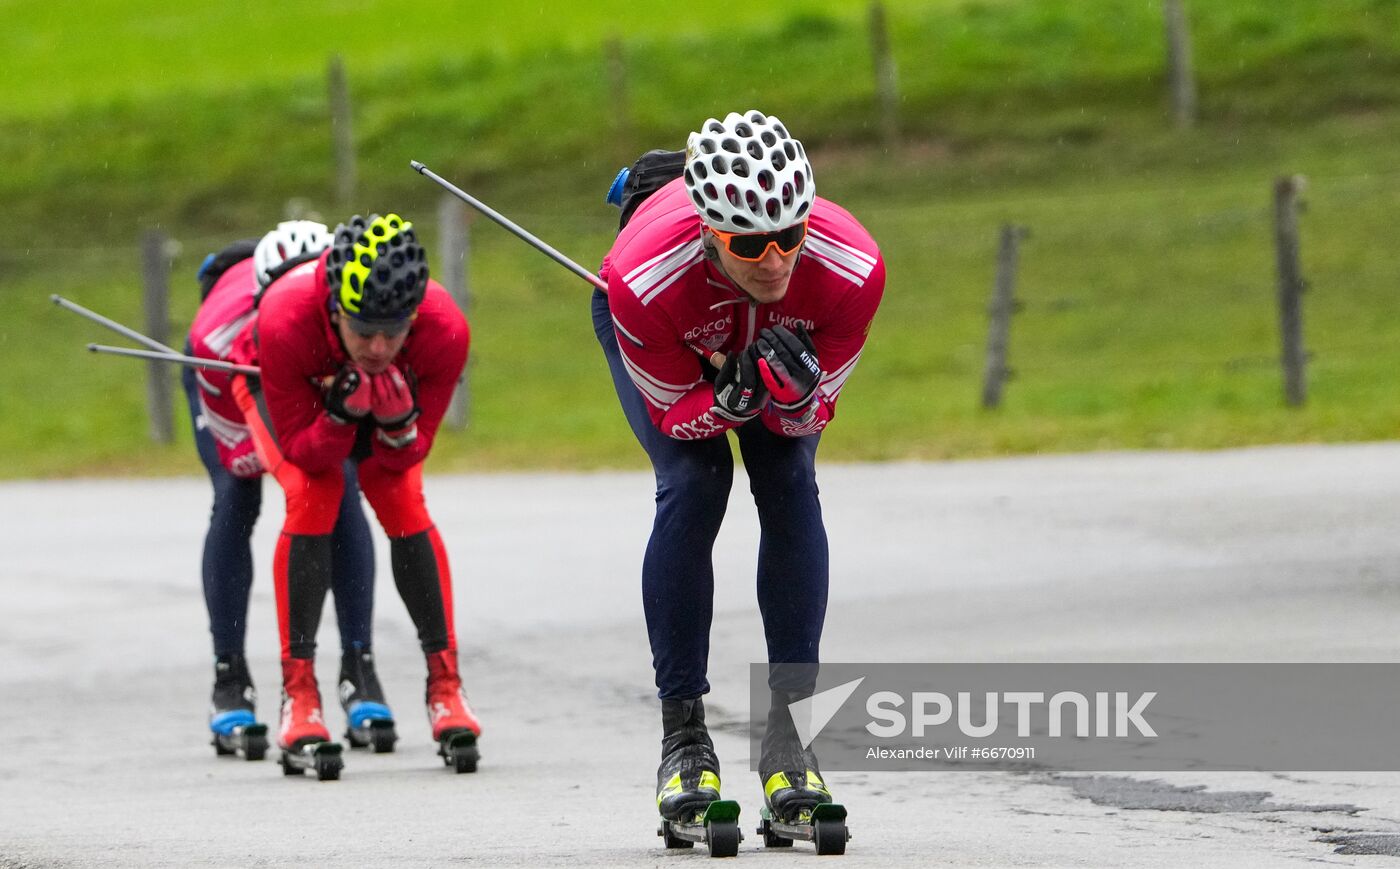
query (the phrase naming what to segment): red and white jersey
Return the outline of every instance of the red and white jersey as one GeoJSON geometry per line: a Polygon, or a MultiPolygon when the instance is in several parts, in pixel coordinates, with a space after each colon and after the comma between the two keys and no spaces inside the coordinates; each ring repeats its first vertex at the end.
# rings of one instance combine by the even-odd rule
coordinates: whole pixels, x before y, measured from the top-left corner
{"type": "MultiPolygon", "coordinates": [[[[231,265],[219,278],[202,304],[187,336],[193,355],[205,359],[229,361],[234,342],[238,335],[254,317],[254,300],[257,288],[253,259],[249,258],[231,265]]],[[[201,421],[212,436],[222,465],[233,475],[242,478],[256,477],[265,471],[255,453],[248,426],[230,390],[231,376],[228,371],[195,368],[201,421]]]]}
{"type": "Polygon", "coordinates": [[[843,387],[857,363],[883,293],[886,269],[874,240],[845,209],[818,197],[810,213],[808,236],[783,300],[761,306],[736,287],[702,251],[701,221],[681,179],[675,179],[645,201],[616,240],[599,273],[608,282],[608,300],[622,359],[633,381],[645,399],[653,421],[664,434],[683,441],[717,436],[741,423],[715,411],[712,384],[704,379],[700,353],[743,351],[765,327],[805,325],[814,343],[823,372],[811,406],[789,415],[769,403],[760,415],[767,428],[786,437],[819,433],[831,418],[843,387]]]}
{"type": "MultiPolygon", "coordinates": [[[[325,252],[320,257],[297,266],[271,283],[260,304],[258,318],[242,330],[233,349],[234,362],[261,366],[260,384],[275,437],[285,459],[310,474],[322,473],[338,466],[353,452],[358,426],[336,422],[325,412],[323,387],[349,360],[329,316],[325,252]]],[[[418,308],[409,334],[393,363],[407,376],[415,379],[420,415],[416,421],[418,437],[402,448],[391,448],[375,437],[368,461],[377,462],[390,471],[402,472],[425,460],[466,363],[470,339],[468,322],[450,295],[438,282],[429,280],[424,300],[418,308]]]]}

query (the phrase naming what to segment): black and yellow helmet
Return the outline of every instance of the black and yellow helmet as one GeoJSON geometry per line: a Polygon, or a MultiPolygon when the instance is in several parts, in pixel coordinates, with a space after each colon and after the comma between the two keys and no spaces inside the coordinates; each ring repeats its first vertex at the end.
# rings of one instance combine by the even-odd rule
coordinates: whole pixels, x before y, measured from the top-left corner
{"type": "Polygon", "coordinates": [[[360,332],[397,331],[405,328],[424,298],[428,279],[425,249],[418,243],[412,224],[393,213],[383,216],[372,214],[367,218],[357,215],[336,228],[327,261],[327,275],[333,307],[349,319],[350,326],[360,332]]]}

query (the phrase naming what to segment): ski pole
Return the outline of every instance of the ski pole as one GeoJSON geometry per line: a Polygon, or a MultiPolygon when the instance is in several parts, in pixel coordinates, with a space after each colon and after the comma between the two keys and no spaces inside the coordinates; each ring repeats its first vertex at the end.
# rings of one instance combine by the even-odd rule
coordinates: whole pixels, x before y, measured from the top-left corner
{"type": "Polygon", "coordinates": [[[86,348],[92,352],[181,364],[192,367],[215,369],[256,376],[260,375],[260,369],[255,366],[244,365],[218,360],[205,359],[171,351],[167,352],[126,348],[90,343],[86,348]]]}
{"type": "Polygon", "coordinates": [[[150,348],[161,353],[180,355],[176,350],[149,337],[66,299],[54,293],[50,298],[57,305],[86,318],[150,348]]]}
{"type": "MultiPolygon", "coordinates": [[[[589,271],[568,257],[482,202],[435,173],[419,161],[411,160],[410,167],[441,186],[446,190],[569,270],[585,280],[604,293],[608,291],[607,284],[597,275],[589,271]]],[[[693,343],[687,343],[690,348],[717,368],[722,367],[725,361],[724,354],[710,351],[693,343]]]]}
{"type": "Polygon", "coordinates": [[[409,164],[416,171],[432,180],[457,197],[506,229],[602,291],[607,293],[607,284],[599,277],[487,205],[436,174],[419,161],[414,160],[409,164]]]}

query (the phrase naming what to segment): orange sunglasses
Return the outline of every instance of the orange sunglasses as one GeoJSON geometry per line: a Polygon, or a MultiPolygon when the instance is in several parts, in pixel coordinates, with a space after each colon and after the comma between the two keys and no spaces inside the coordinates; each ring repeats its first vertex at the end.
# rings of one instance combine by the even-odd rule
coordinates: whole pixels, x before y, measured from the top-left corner
{"type": "Polygon", "coordinates": [[[763,259],[770,247],[776,248],[781,255],[791,254],[801,246],[807,235],[808,221],[804,220],[792,226],[773,232],[747,234],[730,232],[709,228],[710,232],[717,237],[731,255],[740,260],[751,262],[757,262],[763,259]]]}

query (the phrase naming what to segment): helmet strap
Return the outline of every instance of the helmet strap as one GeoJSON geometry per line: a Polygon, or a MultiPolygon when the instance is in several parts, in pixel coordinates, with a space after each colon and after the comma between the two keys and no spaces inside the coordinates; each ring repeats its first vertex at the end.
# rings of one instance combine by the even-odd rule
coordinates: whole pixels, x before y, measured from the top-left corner
{"type": "Polygon", "coordinates": [[[702,231],[701,235],[702,247],[702,254],[705,259],[718,265],[719,261],[719,256],[715,244],[714,237],[704,228],[702,223],[702,231]]]}

